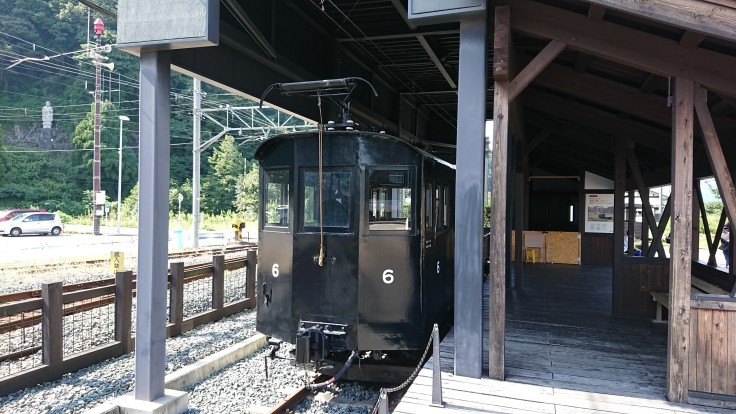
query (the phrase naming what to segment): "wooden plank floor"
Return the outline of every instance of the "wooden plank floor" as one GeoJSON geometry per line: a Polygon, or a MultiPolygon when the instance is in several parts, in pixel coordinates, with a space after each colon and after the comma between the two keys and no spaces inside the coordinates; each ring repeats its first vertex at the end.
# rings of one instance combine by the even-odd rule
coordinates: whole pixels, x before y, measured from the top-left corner
{"type": "Polygon", "coordinates": [[[430,360],[396,407],[393,413],[450,413],[454,412],[587,414],[596,413],[734,413],[730,410],[671,403],[665,400],[666,325],[642,321],[617,320],[611,317],[611,267],[536,264],[526,265],[523,288],[507,292],[506,339],[506,382],[487,379],[488,337],[487,304],[488,284],[484,284],[484,378],[472,379],[453,376],[454,338],[451,330],[441,345],[444,408],[430,408],[432,376],[430,360]]]}

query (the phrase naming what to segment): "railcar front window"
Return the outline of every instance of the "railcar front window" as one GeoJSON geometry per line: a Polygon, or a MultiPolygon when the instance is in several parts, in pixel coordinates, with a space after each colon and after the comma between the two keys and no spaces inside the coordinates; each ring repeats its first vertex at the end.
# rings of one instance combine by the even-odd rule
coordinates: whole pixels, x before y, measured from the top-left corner
{"type": "Polygon", "coordinates": [[[369,231],[409,231],[413,225],[412,214],[412,193],[410,183],[409,170],[376,170],[369,173],[369,197],[368,201],[369,231]]]}
{"type": "Polygon", "coordinates": [[[265,200],[264,224],[267,226],[289,227],[289,170],[272,170],[270,171],[265,171],[265,184],[266,190],[264,196],[265,200]]]}
{"type": "MultiPolygon", "coordinates": [[[[347,171],[322,171],[322,227],[332,231],[343,231],[350,228],[351,206],[351,173],[347,171]]],[[[320,224],[320,204],[319,171],[303,171],[303,225],[305,229],[314,230],[319,230],[320,224]]]]}

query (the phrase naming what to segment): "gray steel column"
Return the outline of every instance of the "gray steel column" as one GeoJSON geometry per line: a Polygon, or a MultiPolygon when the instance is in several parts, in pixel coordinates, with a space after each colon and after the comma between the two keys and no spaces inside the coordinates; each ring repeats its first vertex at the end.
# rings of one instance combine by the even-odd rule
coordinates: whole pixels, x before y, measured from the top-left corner
{"type": "Polygon", "coordinates": [[[136,348],[135,375],[135,400],[153,401],[164,396],[167,274],[170,157],[170,51],[140,52],[140,92],[139,207],[139,229],[137,295],[136,348]]]}
{"type": "Polygon", "coordinates": [[[479,378],[482,374],[482,251],[483,225],[484,153],[486,109],[486,69],[487,27],[486,18],[484,16],[460,21],[460,57],[458,91],[457,146],[455,246],[455,284],[454,303],[455,375],[479,378]]]}

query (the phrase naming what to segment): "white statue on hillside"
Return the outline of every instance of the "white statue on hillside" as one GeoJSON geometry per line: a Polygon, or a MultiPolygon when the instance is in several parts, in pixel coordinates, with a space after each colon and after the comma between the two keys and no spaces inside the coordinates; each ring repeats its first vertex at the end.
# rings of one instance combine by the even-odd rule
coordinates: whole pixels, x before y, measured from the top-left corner
{"type": "Polygon", "coordinates": [[[42,125],[44,129],[50,129],[52,125],[53,121],[53,109],[50,105],[50,101],[46,101],[46,105],[42,108],[42,125]]]}

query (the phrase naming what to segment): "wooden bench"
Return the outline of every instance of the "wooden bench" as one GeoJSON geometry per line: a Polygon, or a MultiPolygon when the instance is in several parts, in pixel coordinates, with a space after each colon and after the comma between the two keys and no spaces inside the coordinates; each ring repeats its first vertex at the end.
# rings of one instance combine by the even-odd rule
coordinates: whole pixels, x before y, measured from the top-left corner
{"type": "MultiPolygon", "coordinates": [[[[693,276],[691,279],[691,294],[696,294],[700,293],[724,295],[729,295],[729,292],[713,284],[693,276]]],[[[656,303],[656,315],[654,322],[663,323],[667,321],[662,320],[663,306],[669,309],[669,292],[649,292],[656,303]]]]}

